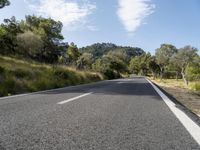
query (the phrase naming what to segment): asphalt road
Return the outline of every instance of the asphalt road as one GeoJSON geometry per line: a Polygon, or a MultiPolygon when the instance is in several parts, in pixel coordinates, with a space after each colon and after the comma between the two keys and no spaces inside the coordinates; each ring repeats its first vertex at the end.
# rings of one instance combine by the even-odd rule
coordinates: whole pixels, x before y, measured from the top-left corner
{"type": "Polygon", "coordinates": [[[15,97],[0,99],[0,150],[76,150],[164,150],[173,150],[171,149],[181,150],[200,149],[200,147],[190,134],[172,112],[147,80],[143,78],[135,78],[131,79],[125,79],[106,81],[90,84],[64,88],[58,90],[15,97]]]}

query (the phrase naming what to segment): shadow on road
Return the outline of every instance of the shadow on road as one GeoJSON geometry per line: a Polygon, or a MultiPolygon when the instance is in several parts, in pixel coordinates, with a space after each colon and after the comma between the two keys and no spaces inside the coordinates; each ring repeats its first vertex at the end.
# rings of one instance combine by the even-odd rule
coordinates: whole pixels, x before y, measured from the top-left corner
{"type": "Polygon", "coordinates": [[[132,80],[116,80],[106,81],[95,83],[82,85],[70,87],[67,87],[63,89],[56,90],[43,93],[44,94],[58,94],[77,93],[83,93],[92,92],[97,95],[115,95],[132,96],[130,95],[137,96],[152,96],[156,98],[154,99],[161,100],[159,96],[155,90],[152,87],[145,79],[141,78],[142,79],[132,80]]]}

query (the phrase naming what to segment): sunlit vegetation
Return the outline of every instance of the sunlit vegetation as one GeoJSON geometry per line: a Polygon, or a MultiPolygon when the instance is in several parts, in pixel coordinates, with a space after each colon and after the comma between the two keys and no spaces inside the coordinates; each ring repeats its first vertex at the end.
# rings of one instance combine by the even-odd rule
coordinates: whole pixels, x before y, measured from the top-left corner
{"type": "MultiPolygon", "coordinates": [[[[126,77],[131,74],[134,74],[153,77],[165,81],[164,79],[174,79],[168,81],[173,82],[175,80],[181,79],[185,85],[190,87],[195,90],[200,90],[200,57],[197,49],[191,46],[186,46],[179,49],[172,45],[168,44],[162,44],[156,51],[154,56],[146,52],[142,49],[137,47],[124,46],[120,46],[110,43],[96,43],[92,45],[80,48],[74,43],[70,43],[64,42],[64,37],[61,32],[62,30],[62,23],[49,18],[27,15],[24,20],[18,20],[14,17],[8,19],[4,19],[4,23],[0,24],[0,96],[25,92],[42,90],[89,82],[105,79],[113,79],[122,77],[126,77]]],[[[4,0],[0,2],[0,8],[8,6],[11,2],[4,0]]]]}
{"type": "Polygon", "coordinates": [[[57,66],[40,63],[33,61],[21,60],[13,58],[0,56],[0,96],[5,96],[15,94],[30,92],[56,88],[60,87],[64,87],[70,85],[75,85],[84,83],[88,83],[102,80],[103,78],[99,73],[84,71],[78,71],[72,68],[60,65],[57,66]]]}

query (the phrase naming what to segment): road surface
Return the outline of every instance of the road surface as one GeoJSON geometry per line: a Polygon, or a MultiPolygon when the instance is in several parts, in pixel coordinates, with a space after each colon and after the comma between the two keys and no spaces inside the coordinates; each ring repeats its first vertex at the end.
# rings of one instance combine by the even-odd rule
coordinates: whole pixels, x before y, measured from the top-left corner
{"type": "Polygon", "coordinates": [[[0,99],[0,150],[63,150],[138,150],[173,150],[171,149],[181,150],[200,149],[198,142],[185,127],[177,117],[171,110],[152,86],[145,78],[133,78],[131,79],[123,79],[99,82],[95,83],[70,87],[39,93],[3,98],[0,99]]]}

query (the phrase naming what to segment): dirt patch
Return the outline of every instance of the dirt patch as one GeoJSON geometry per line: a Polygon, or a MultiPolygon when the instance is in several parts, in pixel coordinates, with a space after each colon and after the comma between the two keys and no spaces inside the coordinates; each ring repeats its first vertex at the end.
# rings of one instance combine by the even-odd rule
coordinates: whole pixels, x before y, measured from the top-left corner
{"type": "Polygon", "coordinates": [[[183,104],[183,105],[189,109],[193,112],[200,117],[200,94],[197,92],[195,92],[185,88],[182,88],[166,84],[160,83],[154,80],[151,80],[154,82],[162,88],[168,93],[173,96],[176,100],[183,104]]]}

